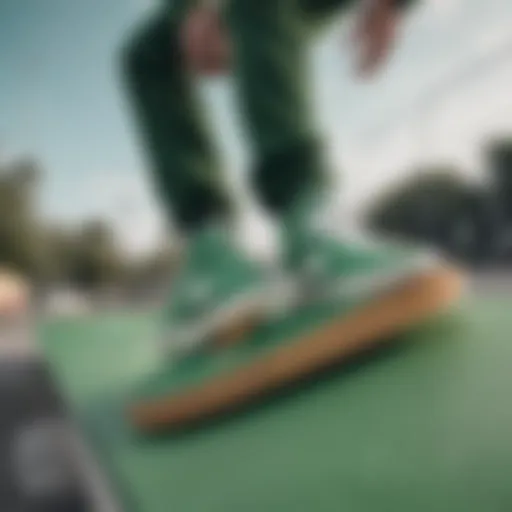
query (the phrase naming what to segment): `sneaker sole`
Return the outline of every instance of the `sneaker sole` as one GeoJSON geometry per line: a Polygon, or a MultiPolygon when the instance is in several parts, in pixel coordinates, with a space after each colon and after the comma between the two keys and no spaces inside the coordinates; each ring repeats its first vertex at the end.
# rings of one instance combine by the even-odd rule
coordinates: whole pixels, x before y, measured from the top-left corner
{"type": "Polygon", "coordinates": [[[232,297],[230,301],[209,314],[207,318],[195,322],[193,331],[181,336],[176,336],[173,342],[179,345],[182,354],[192,353],[199,350],[208,350],[213,351],[230,347],[244,340],[259,326],[270,319],[284,315],[294,307],[295,299],[297,292],[291,280],[286,280],[243,295],[232,297]]]}
{"type": "Polygon", "coordinates": [[[293,310],[296,304],[297,290],[296,283],[291,279],[287,279],[268,287],[262,292],[256,293],[252,300],[247,302],[234,314],[221,314],[216,326],[213,330],[213,342],[211,346],[214,350],[228,348],[246,339],[259,326],[272,318],[281,317],[293,310]]]}
{"type": "Polygon", "coordinates": [[[307,334],[302,338],[233,371],[169,396],[153,400],[146,400],[132,405],[128,413],[133,424],[141,430],[150,432],[168,428],[180,428],[233,408],[332,365],[384,341],[432,318],[446,310],[458,300],[463,292],[465,280],[463,275],[457,268],[439,267],[408,278],[397,286],[348,316],[333,321],[307,334]]]}
{"type": "Polygon", "coordinates": [[[258,308],[255,307],[240,313],[228,323],[220,325],[215,331],[213,335],[213,340],[209,348],[216,350],[226,349],[244,340],[260,325],[264,322],[265,316],[258,308]]]}

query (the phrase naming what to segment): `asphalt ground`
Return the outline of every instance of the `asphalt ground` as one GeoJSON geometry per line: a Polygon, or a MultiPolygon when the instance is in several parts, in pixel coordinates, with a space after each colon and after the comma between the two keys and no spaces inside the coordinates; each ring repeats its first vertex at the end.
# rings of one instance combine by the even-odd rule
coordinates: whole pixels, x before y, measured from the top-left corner
{"type": "Polygon", "coordinates": [[[91,510],[85,498],[86,493],[78,474],[78,468],[73,466],[72,451],[68,448],[67,437],[70,432],[65,412],[47,374],[43,363],[36,358],[20,358],[13,360],[3,360],[0,364],[0,511],[5,512],[87,512],[91,510]]]}

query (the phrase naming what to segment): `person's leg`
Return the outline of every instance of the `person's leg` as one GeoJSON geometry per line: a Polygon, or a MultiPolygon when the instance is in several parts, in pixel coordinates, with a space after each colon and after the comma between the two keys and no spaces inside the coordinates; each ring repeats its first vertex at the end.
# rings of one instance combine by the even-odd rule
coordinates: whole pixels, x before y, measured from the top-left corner
{"type": "Polygon", "coordinates": [[[353,0],[227,0],[225,15],[234,50],[234,69],[239,91],[239,100],[246,122],[254,157],[254,167],[252,175],[256,191],[263,203],[271,209],[280,211],[302,190],[324,181],[327,177],[319,135],[312,110],[308,58],[312,32],[323,22],[341,10],[353,0]]]}
{"type": "Polygon", "coordinates": [[[172,11],[166,11],[149,20],[131,39],[123,52],[124,75],[139,131],[156,178],[157,187],[176,224],[185,236],[186,247],[184,260],[173,280],[170,294],[164,310],[164,346],[188,349],[216,337],[241,336],[251,324],[265,314],[269,294],[265,270],[243,254],[228,234],[225,224],[229,221],[230,209],[225,188],[221,186],[222,175],[218,172],[216,155],[201,116],[179,45],[179,28],[187,9],[188,0],[176,0],[172,11]]]}
{"type": "MultiPolygon", "coordinates": [[[[316,34],[320,24],[352,4],[354,0],[230,0],[225,12],[235,52],[235,70],[240,89],[240,100],[248,127],[255,159],[254,179],[256,191],[264,204],[275,212],[282,228],[286,268],[308,286],[308,297],[314,297],[311,286],[322,295],[324,291],[333,292],[362,292],[363,285],[370,294],[391,280],[410,275],[432,263],[432,258],[408,249],[369,246],[333,236],[325,230],[320,221],[328,172],[323,161],[318,132],[311,112],[310,69],[308,65],[308,50],[312,35],[316,34]]],[[[338,222],[334,219],[323,219],[330,229],[338,222]]]]}
{"type": "MultiPolygon", "coordinates": [[[[328,0],[308,0],[309,5],[325,8],[312,11],[304,10],[297,0],[228,0],[226,15],[235,50],[235,71],[240,87],[240,96],[256,158],[255,183],[261,200],[278,214],[287,251],[297,255],[293,262],[288,258],[283,263],[300,285],[305,299],[336,299],[338,315],[329,314],[325,324],[319,326],[317,313],[308,327],[308,311],[300,311],[295,318],[299,320],[291,330],[288,321],[283,325],[287,339],[292,331],[297,338],[280,345],[279,329],[269,329],[256,345],[251,357],[233,371],[226,371],[168,393],[155,393],[152,383],[139,396],[132,410],[132,420],[141,428],[151,430],[169,425],[182,426],[258,397],[312,373],[369,346],[383,336],[392,336],[440,311],[453,300],[459,290],[459,279],[447,272],[408,282],[408,286],[390,291],[390,287],[417,272],[420,261],[400,253],[372,249],[366,250],[327,235],[308,213],[315,213],[315,203],[307,200],[309,192],[322,187],[326,173],[321,157],[317,132],[310,115],[307,60],[307,47],[312,26],[327,14],[328,0]]],[[[227,264],[226,271],[232,274],[232,266],[227,264]]],[[[328,301],[331,314],[334,301],[328,301]]]]}
{"type": "Polygon", "coordinates": [[[179,27],[188,10],[189,0],[176,0],[172,8],[163,10],[152,17],[132,35],[123,49],[122,58],[124,81],[146,154],[156,179],[156,185],[164,204],[180,229],[185,231],[201,225],[206,219],[225,212],[228,207],[227,195],[221,185],[221,177],[218,171],[217,156],[193,90],[193,84],[187,72],[179,43],[179,27]]]}
{"type": "Polygon", "coordinates": [[[298,0],[301,10],[307,21],[306,21],[311,33],[315,33],[315,31],[324,28],[339,15],[346,11],[354,5],[355,5],[361,0],[298,0]]]}

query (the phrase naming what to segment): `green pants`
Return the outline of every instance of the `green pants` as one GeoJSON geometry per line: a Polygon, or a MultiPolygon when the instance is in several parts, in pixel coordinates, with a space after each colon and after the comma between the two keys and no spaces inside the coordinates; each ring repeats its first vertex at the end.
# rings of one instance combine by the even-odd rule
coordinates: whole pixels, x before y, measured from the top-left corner
{"type": "MultiPolygon", "coordinates": [[[[238,88],[239,104],[250,140],[253,157],[252,178],[255,190],[264,205],[278,211],[283,208],[304,188],[314,186],[326,177],[318,136],[311,114],[307,53],[313,34],[341,8],[347,7],[353,0],[226,0],[224,15],[234,52],[234,74],[238,88]]],[[[175,0],[141,27],[123,49],[123,68],[127,86],[150,163],[156,176],[157,186],[180,229],[188,230],[200,226],[205,220],[229,211],[229,199],[222,183],[218,160],[203,113],[198,106],[185,65],[179,43],[180,26],[192,2],[188,0],[175,0]]]]}

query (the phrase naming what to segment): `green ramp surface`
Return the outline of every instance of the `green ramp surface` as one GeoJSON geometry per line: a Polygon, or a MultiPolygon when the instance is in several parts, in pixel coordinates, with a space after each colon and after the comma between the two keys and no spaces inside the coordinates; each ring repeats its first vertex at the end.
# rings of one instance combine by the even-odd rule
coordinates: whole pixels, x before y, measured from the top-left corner
{"type": "MultiPolygon", "coordinates": [[[[464,303],[459,312],[420,329],[401,339],[403,343],[364,360],[344,367],[297,389],[226,419],[186,433],[146,438],[131,429],[125,420],[124,409],[132,390],[162,365],[155,346],[151,341],[155,318],[150,314],[105,315],[91,318],[48,322],[41,327],[41,344],[56,385],[85,436],[126,511],[149,512],[392,512],[506,512],[512,509],[512,300],[472,300],[464,303]]],[[[214,357],[210,365],[220,365],[214,357]]]]}

